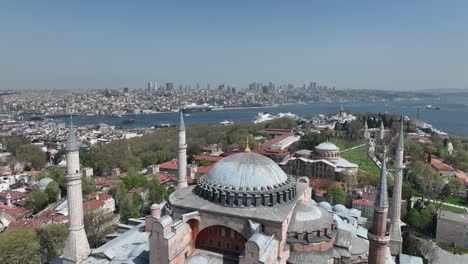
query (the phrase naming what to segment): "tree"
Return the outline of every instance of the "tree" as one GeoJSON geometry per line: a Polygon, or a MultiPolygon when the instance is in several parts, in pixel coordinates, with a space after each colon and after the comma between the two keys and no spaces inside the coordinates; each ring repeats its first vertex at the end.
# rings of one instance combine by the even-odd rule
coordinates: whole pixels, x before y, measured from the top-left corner
{"type": "Polygon", "coordinates": [[[52,166],[47,169],[40,172],[36,178],[38,180],[42,179],[47,177],[52,179],[53,181],[57,183],[61,191],[62,195],[66,195],[66,189],[65,172],[63,169],[57,166],[52,166]]]}
{"type": "Polygon", "coordinates": [[[92,249],[100,246],[103,239],[106,235],[113,232],[112,224],[115,216],[111,213],[107,213],[101,209],[96,210],[89,210],[85,212],[84,217],[84,224],[88,240],[92,249]]]}
{"type": "Polygon", "coordinates": [[[448,195],[452,194],[458,196],[464,196],[466,193],[466,189],[463,181],[458,178],[450,178],[448,183],[446,185],[447,187],[448,185],[451,193],[448,195]]]}
{"type": "Polygon", "coordinates": [[[4,232],[0,233],[0,263],[5,264],[16,264],[21,263],[30,264],[41,263],[40,248],[40,244],[37,235],[35,231],[30,229],[12,229],[4,232]]]}
{"type": "Polygon", "coordinates": [[[82,180],[82,192],[84,195],[87,194],[91,193],[96,191],[96,183],[94,178],[92,177],[83,177],[82,180]]]}
{"type": "Polygon", "coordinates": [[[59,224],[53,223],[39,228],[36,230],[39,240],[41,247],[41,252],[43,257],[47,262],[63,254],[64,247],[68,232],[65,224],[59,224]]]}
{"type": "Polygon", "coordinates": [[[158,180],[155,176],[153,178],[150,183],[149,188],[149,197],[150,203],[161,203],[168,198],[169,192],[165,188],[158,180]]]}
{"type": "Polygon", "coordinates": [[[147,185],[147,181],[146,177],[140,174],[138,175],[131,175],[124,177],[122,181],[127,189],[131,189],[137,187],[142,187],[147,185]]]}
{"type": "Polygon", "coordinates": [[[328,187],[326,197],[327,201],[328,201],[332,204],[343,204],[346,202],[345,198],[345,194],[342,188],[339,186],[335,184],[333,184],[328,187]]]}
{"type": "Polygon", "coordinates": [[[46,162],[46,155],[39,146],[33,145],[27,144],[29,145],[20,145],[18,149],[17,150],[16,156],[18,160],[25,163],[25,164],[29,164],[32,168],[39,169],[41,169],[46,162]]]}
{"type": "Polygon", "coordinates": [[[33,210],[33,213],[37,213],[39,212],[47,206],[49,199],[48,195],[44,192],[38,191],[40,190],[35,190],[28,194],[26,201],[25,207],[33,210]]]}
{"type": "Polygon", "coordinates": [[[60,193],[61,192],[59,187],[57,183],[55,182],[50,182],[47,186],[44,191],[47,194],[48,198],[48,203],[53,203],[57,201],[60,193]]]}

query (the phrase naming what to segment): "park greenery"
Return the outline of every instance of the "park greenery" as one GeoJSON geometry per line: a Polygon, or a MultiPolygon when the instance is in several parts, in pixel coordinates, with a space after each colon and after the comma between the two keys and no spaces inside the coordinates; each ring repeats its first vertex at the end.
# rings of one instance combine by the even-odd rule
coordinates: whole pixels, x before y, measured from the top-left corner
{"type": "Polygon", "coordinates": [[[65,224],[51,224],[37,229],[9,229],[4,232],[0,233],[0,263],[4,264],[31,263],[46,263],[61,255],[62,255],[67,234],[67,230],[65,224]]]}
{"type": "Polygon", "coordinates": [[[338,204],[345,204],[346,200],[345,193],[343,189],[339,186],[335,184],[331,184],[327,189],[326,197],[325,197],[328,202],[333,205],[338,204]]]}

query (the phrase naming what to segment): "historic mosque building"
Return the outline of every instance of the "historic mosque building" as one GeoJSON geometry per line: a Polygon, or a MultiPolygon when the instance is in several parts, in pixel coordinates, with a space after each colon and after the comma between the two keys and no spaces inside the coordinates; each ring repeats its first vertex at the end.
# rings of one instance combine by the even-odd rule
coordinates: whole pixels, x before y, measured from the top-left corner
{"type": "MultiPolygon", "coordinates": [[[[389,247],[390,237],[386,227],[388,207],[385,162],[383,167],[375,203],[374,226],[369,232],[339,215],[347,210],[344,206],[337,205],[333,208],[324,204],[318,206],[311,198],[311,191],[307,178],[302,178],[297,181],[291,176],[286,174],[275,162],[264,156],[251,152],[247,147],[245,151],[227,157],[216,163],[210,172],[202,176],[196,185],[187,186],[185,163],[178,162],[179,172],[177,189],[164,204],[151,206],[151,215],[146,217],[145,221],[134,219],[129,222],[138,222],[136,226],[90,253],[86,240],[81,240],[82,224],[82,209],[79,203],[69,202],[69,209],[75,212],[76,219],[69,228],[70,232],[64,257],[65,262],[76,263],[130,263],[173,264],[186,263],[190,264],[253,263],[315,263],[319,264],[346,263],[370,263],[375,264],[394,263],[389,247]]],[[[178,152],[178,160],[186,160],[185,126],[181,112],[178,130],[179,137],[178,152]]],[[[70,168],[74,170],[70,173],[69,190],[78,199],[80,198],[75,186],[80,186],[81,182],[71,182],[76,179],[75,168],[70,168]]],[[[73,148],[69,147],[70,155],[75,153],[73,148]]],[[[75,164],[74,159],[69,159],[69,164],[75,164]]]]}
{"type": "MultiPolygon", "coordinates": [[[[150,237],[150,264],[166,263],[224,263],[252,263],[367,263],[368,241],[365,239],[339,229],[332,213],[316,205],[311,199],[311,190],[306,179],[296,182],[294,178],[288,175],[273,161],[266,157],[252,152],[247,148],[244,153],[238,153],[227,157],[218,162],[209,173],[202,176],[196,185],[186,187],[183,174],[178,190],[171,195],[165,209],[167,214],[153,221],[150,237]]],[[[179,144],[179,154],[184,155],[185,144],[183,136],[179,144]]],[[[182,120],[178,128],[184,128],[182,120]]]]}

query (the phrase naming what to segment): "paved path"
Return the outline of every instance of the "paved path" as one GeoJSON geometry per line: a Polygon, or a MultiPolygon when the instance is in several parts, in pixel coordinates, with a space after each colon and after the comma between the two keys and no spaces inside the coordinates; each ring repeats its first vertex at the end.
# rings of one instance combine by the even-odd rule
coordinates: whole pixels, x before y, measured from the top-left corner
{"type": "MultiPolygon", "coordinates": [[[[429,199],[424,198],[426,199],[423,200],[433,202],[433,203],[437,203],[450,206],[459,208],[464,209],[468,209],[468,207],[458,205],[447,203],[441,201],[429,199]]],[[[413,197],[412,196],[411,201],[413,204],[415,201],[423,199],[422,197],[413,197]]]]}

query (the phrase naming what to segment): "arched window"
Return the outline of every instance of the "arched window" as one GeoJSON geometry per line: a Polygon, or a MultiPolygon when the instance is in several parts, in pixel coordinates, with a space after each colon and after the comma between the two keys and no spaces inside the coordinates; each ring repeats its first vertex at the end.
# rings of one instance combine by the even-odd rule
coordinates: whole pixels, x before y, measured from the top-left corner
{"type": "Polygon", "coordinates": [[[226,242],[226,249],[230,249],[230,243],[228,242],[226,242]]]}
{"type": "Polygon", "coordinates": [[[220,248],[221,248],[221,240],[218,240],[217,243],[217,247],[220,248]]]}

